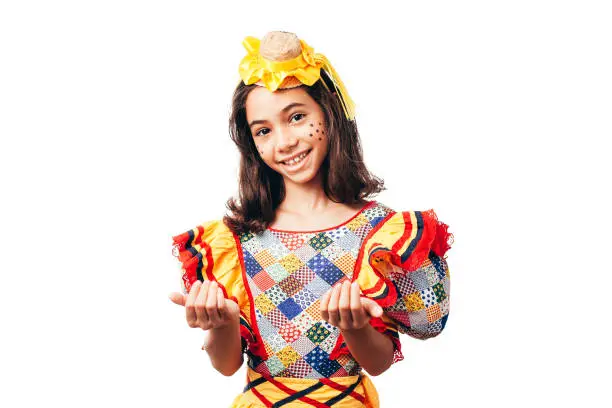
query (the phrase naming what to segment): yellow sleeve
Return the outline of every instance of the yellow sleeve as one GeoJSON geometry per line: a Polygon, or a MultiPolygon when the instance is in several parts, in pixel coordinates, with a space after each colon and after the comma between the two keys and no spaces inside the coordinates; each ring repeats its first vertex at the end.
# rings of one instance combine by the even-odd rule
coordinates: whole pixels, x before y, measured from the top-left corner
{"type": "Polygon", "coordinates": [[[206,281],[204,280],[216,281],[222,289],[226,298],[233,299],[242,308],[245,302],[245,290],[241,272],[238,250],[234,235],[222,221],[217,220],[207,222],[173,238],[175,247],[178,252],[178,258],[181,263],[183,273],[182,280],[184,293],[188,293],[195,280],[206,281]]]}
{"type": "Polygon", "coordinates": [[[244,349],[248,348],[255,354],[261,355],[263,347],[259,338],[252,329],[255,317],[251,301],[245,286],[245,281],[241,256],[241,250],[238,237],[220,220],[215,220],[207,222],[177,236],[173,237],[175,253],[181,264],[183,291],[186,295],[196,281],[216,281],[222,289],[225,298],[235,301],[238,305],[241,312],[241,324],[240,328],[244,349]]]}

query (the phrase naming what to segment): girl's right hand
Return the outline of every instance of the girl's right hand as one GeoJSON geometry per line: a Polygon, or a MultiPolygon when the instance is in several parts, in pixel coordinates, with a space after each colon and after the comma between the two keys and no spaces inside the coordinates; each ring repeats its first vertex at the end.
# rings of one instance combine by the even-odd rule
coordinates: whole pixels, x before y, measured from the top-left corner
{"type": "Polygon", "coordinates": [[[175,291],[169,295],[170,300],[174,303],[185,307],[187,323],[192,328],[200,328],[204,330],[222,328],[234,323],[239,323],[239,318],[240,314],[238,305],[233,301],[225,298],[221,289],[215,281],[206,281],[203,283],[198,280],[192,286],[188,295],[184,295],[175,291]]]}

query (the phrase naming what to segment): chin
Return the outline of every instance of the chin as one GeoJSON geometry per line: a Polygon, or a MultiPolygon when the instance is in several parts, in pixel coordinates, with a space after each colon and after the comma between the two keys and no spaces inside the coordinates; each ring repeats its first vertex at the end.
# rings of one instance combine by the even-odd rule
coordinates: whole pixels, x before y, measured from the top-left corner
{"type": "Polygon", "coordinates": [[[295,184],[306,184],[310,182],[315,178],[316,174],[311,174],[310,172],[306,173],[306,172],[303,174],[298,174],[289,176],[287,175],[283,175],[283,180],[284,178],[285,182],[289,181],[295,184]]]}
{"type": "Polygon", "coordinates": [[[309,183],[315,179],[318,175],[318,171],[314,171],[310,168],[299,172],[295,174],[287,174],[278,170],[281,170],[279,169],[276,170],[281,176],[285,182],[289,182],[295,184],[305,184],[309,183]]]}

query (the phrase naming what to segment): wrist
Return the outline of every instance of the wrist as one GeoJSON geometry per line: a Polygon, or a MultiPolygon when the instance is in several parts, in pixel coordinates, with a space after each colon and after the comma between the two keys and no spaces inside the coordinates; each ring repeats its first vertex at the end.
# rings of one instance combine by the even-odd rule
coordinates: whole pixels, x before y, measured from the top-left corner
{"type": "Polygon", "coordinates": [[[350,329],[342,329],[340,330],[342,334],[344,337],[349,336],[361,336],[368,333],[372,327],[369,323],[366,323],[366,325],[360,328],[350,329]]]}
{"type": "Polygon", "coordinates": [[[207,350],[214,344],[221,344],[225,343],[235,336],[240,337],[239,320],[231,320],[225,325],[209,329],[204,331],[205,336],[204,341],[202,348],[203,350],[207,350]]]}
{"type": "Polygon", "coordinates": [[[210,332],[217,332],[219,333],[233,330],[240,326],[240,322],[239,317],[234,318],[232,317],[221,325],[213,328],[209,329],[210,332]]]}

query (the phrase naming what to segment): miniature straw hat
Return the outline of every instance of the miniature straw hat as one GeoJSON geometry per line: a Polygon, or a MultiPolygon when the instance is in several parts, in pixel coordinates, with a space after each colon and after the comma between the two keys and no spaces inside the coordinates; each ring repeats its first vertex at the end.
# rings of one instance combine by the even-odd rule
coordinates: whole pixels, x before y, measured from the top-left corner
{"type": "Polygon", "coordinates": [[[285,89],[304,85],[311,86],[321,78],[321,68],[325,71],[331,81],[340,100],[347,118],[354,119],[354,104],[338,74],[324,55],[319,53],[314,54],[314,49],[306,44],[304,40],[299,39],[296,34],[282,31],[273,31],[268,33],[260,40],[254,37],[246,37],[243,44],[248,53],[242,60],[239,67],[239,74],[246,85],[254,84],[264,86],[273,92],[279,89],[285,89]]]}

